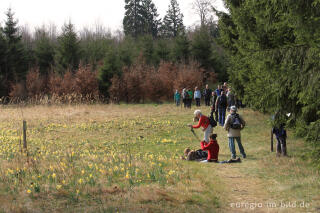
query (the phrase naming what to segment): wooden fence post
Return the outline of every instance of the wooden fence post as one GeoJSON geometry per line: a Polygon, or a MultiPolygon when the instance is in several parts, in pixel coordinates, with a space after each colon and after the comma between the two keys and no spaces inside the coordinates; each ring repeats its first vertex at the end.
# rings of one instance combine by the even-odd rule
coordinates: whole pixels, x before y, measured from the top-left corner
{"type": "Polygon", "coordinates": [[[273,152],[273,129],[271,129],[271,152],[273,152]]]}
{"type": "Polygon", "coordinates": [[[25,120],[23,120],[23,147],[26,152],[27,148],[27,141],[26,138],[27,140],[26,132],[27,128],[27,124],[25,120]]]}

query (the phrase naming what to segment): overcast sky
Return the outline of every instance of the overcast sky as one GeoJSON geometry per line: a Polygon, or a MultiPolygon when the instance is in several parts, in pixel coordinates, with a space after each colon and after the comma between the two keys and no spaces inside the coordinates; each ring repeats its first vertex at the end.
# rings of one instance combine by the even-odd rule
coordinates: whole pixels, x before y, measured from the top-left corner
{"type": "MultiPolygon", "coordinates": [[[[53,23],[59,28],[70,19],[75,24],[77,29],[79,30],[83,27],[89,27],[97,23],[98,23],[110,29],[111,31],[122,30],[122,21],[124,14],[124,0],[0,0],[0,22],[2,26],[6,18],[5,13],[10,6],[13,10],[15,16],[19,21],[20,26],[28,25],[31,30],[38,26],[53,23]]],[[[192,9],[192,2],[195,0],[177,0],[184,15],[184,24],[187,26],[191,26],[196,23],[199,19],[192,9]]],[[[164,16],[168,8],[170,0],[153,0],[157,8],[161,18],[164,16]]],[[[224,10],[223,4],[222,0],[216,0],[215,5],[219,10],[224,10]]]]}

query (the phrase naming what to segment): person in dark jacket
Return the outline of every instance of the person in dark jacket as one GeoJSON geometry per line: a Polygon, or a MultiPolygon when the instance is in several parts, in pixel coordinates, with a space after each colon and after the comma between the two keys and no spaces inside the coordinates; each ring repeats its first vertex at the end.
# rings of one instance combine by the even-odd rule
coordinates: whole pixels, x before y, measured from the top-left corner
{"type": "Polygon", "coordinates": [[[191,90],[191,89],[188,88],[187,91],[188,96],[187,101],[188,104],[187,105],[188,108],[191,108],[192,105],[193,93],[191,90]]]}
{"type": "Polygon", "coordinates": [[[206,106],[210,106],[210,101],[212,90],[210,89],[208,84],[207,83],[206,87],[203,92],[203,95],[205,99],[205,104],[206,106]]]}
{"type": "Polygon", "coordinates": [[[187,96],[188,96],[186,88],[184,88],[181,93],[182,99],[183,100],[184,108],[188,107],[187,106],[187,96]]]}
{"type": "Polygon", "coordinates": [[[212,92],[211,103],[211,117],[213,117],[213,113],[215,113],[215,120],[218,121],[218,112],[215,107],[215,104],[218,97],[215,91],[212,92]]]}
{"type": "Polygon", "coordinates": [[[227,102],[227,98],[223,90],[221,91],[221,95],[217,98],[215,108],[216,111],[218,111],[219,117],[219,122],[220,126],[224,126],[225,121],[226,111],[228,105],[227,102]]]}
{"type": "Polygon", "coordinates": [[[272,131],[272,133],[276,135],[277,143],[277,148],[276,153],[277,151],[277,156],[283,155],[281,156],[287,156],[287,152],[286,143],[287,134],[285,128],[285,124],[281,124],[279,127],[279,128],[274,127],[272,131]]]}

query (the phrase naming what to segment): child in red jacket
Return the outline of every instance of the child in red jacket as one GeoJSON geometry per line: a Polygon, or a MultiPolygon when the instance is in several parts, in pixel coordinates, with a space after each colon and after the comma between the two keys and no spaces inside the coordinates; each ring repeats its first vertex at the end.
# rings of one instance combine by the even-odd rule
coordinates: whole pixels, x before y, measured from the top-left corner
{"type": "Polygon", "coordinates": [[[201,148],[204,152],[206,150],[208,151],[208,155],[207,160],[200,162],[218,162],[219,146],[216,139],[217,135],[218,134],[211,134],[210,137],[210,142],[208,143],[204,141],[201,141],[201,148]]]}

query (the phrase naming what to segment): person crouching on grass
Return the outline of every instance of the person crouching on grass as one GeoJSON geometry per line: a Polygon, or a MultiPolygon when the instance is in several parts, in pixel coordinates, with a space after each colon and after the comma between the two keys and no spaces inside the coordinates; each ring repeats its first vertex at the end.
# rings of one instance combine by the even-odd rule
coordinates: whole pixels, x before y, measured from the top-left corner
{"type": "Polygon", "coordinates": [[[218,134],[211,134],[210,137],[210,142],[208,143],[204,141],[201,141],[201,149],[204,151],[208,151],[208,155],[207,160],[201,161],[202,162],[218,162],[219,146],[216,139],[217,135],[218,134]]]}
{"type": "Polygon", "coordinates": [[[209,136],[212,132],[213,129],[211,125],[208,117],[203,115],[202,114],[200,110],[195,110],[194,113],[194,117],[195,115],[194,121],[198,120],[199,121],[197,125],[193,125],[189,124],[188,126],[192,128],[198,128],[202,127],[202,129],[204,133],[204,141],[209,142],[209,136]]]}

